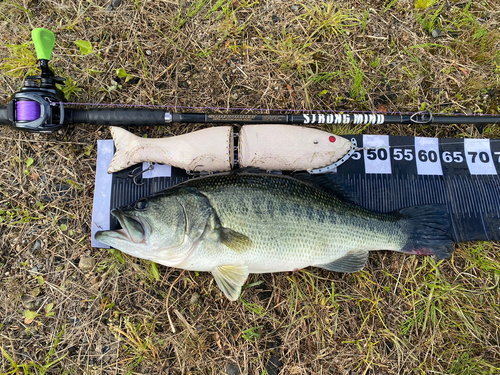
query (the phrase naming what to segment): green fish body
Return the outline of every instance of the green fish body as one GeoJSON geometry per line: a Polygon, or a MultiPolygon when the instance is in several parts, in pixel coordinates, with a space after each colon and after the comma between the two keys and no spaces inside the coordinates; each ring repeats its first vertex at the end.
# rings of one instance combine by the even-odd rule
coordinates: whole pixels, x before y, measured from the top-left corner
{"type": "Polygon", "coordinates": [[[122,225],[122,230],[97,232],[96,239],[131,255],[151,260],[161,264],[191,270],[212,272],[219,286],[229,299],[236,300],[249,273],[263,273],[289,271],[314,266],[340,272],[356,272],[364,267],[369,251],[388,250],[417,254],[432,255],[439,259],[449,257],[453,251],[453,242],[444,234],[448,224],[446,208],[438,205],[406,208],[396,213],[386,214],[372,212],[349,202],[342,194],[331,189],[319,188],[307,181],[283,175],[239,172],[227,174],[219,174],[190,180],[137,202],[133,206],[112,211],[122,225]]]}

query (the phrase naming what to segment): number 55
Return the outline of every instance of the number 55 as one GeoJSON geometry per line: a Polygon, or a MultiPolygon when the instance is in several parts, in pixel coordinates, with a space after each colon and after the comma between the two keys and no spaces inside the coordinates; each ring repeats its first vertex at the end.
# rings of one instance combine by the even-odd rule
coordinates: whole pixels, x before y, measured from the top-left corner
{"type": "Polygon", "coordinates": [[[413,158],[413,153],[411,149],[394,149],[393,154],[393,156],[394,160],[398,161],[403,160],[403,158],[408,161],[412,161],[414,157],[413,158]]]}

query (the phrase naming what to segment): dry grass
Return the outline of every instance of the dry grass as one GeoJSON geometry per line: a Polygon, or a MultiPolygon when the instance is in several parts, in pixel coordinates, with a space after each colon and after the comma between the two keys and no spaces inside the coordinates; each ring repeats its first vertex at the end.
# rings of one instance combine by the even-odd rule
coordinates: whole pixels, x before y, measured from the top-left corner
{"type": "MultiPolygon", "coordinates": [[[[4,127],[0,131],[0,320],[0,372],[7,374],[102,374],[277,374],[319,374],[500,374],[500,249],[496,243],[459,244],[453,258],[436,265],[431,259],[383,252],[372,254],[365,270],[349,276],[312,268],[289,274],[252,275],[240,301],[231,304],[219,291],[210,275],[160,267],[157,278],[148,262],[90,247],[90,226],[97,139],[109,138],[109,129],[81,126],[64,129],[52,135],[23,134],[4,127]],[[79,263],[89,255],[96,263],[91,269],[83,269],[79,263]],[[25,320],[25,310],[38,312],[32,323],[25,320]]],[[[50,1],[36,2],[13,0],[0,3],[1,57],[0,94],[4,105],[32,66],[32,46],[17,47],[30,40],[30,30],[37,26],[54,30],[57,42],[51,66],[74,83],[66,91],[72,101],[210,107],[330,109],[499,113],[500,79],[500,8],[497,1],[382,1],[304,2],[233,0],[154,1],[123,1],[114,11],[108,11],[109,2],[50,1]],[[83,56],[74,42],[80,40],[91,41],[94,53],[83,56]],[[127,82],[116,75],[119,68],[131,76],[127,82]],[[429,32],[442,29],[442,36],[434,39],[429,32]]],[[[498,127],[394,126],[371,126],[364,132],[401,135],[499,137],[498,127]]],[[[165,136],[189,132],[202,125],[136,129],[151,136],[165,136]]]]}

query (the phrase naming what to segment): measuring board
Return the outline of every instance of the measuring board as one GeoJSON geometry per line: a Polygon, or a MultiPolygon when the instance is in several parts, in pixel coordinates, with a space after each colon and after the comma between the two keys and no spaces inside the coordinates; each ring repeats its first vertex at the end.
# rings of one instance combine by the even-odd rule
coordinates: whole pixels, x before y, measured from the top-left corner
{"type": "MultiPolygon", "coordinates": [[[[500,241],[500,140],[476,139],[447,139],[375,135],[345,136],[357,140],[358,150],[333,173],[320,177],[343,187],[355,203],[370,210],[381,212],[392,212],[406,207],[430,204],[443,204],[447,206],[450,223],[449,235],[455,242],[472,241],[500,241]]],[[[184,171],[174,167],[154,164],[154,170],[148,170],[137,179],[138,184],[134,184],[128,174],[148,169],[149,164],[137,165],[112,175],[106,173],[114,153],[113,140],[98,141],[98,153],[92,225],[92,247],[108,247],[94,239],[95,231],[120,228],[117,220],[109,214],[112,208],[120,207],[179,183],[190,177],[184,171]]]]}

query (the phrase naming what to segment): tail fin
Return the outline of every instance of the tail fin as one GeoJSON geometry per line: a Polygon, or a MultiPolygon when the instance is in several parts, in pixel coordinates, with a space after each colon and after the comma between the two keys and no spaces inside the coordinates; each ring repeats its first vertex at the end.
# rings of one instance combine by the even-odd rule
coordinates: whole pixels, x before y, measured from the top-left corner
{"type": "Polygon", "coordinates": [[[408,240],[401,250],[401,252],[422,255],[431,255],[438,259],[445,259],[450,257],[454,250],[453,242],[449,235],[450,231],[450,222],[448,218],[448,212],[445,205],[425,205],[401,209],[398,213],[405,219],[409,235],[408,240]]]}

